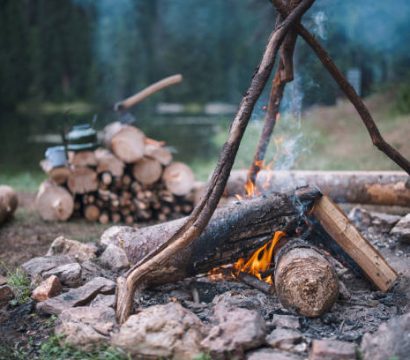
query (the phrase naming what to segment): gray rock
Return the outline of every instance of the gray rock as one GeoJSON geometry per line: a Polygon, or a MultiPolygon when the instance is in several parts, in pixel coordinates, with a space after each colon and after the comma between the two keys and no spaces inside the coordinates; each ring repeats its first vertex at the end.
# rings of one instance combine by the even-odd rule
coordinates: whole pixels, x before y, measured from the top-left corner
{"type": "Polygon", "coordinates": [[[54,275],[52,275],[45,280],[37,287],[33,290],[31,297],[34,300],[38,301],[38,302],[47,300],[48,299],[57,295],[62,292],[62,287],[60,281],[58,277],[54,275]]]}
{"type": "Polygon", "coordinates": [[[296,329],[300,329],[300,324],[299,319],[297,316],[289,315],[274,315],[273,319],[271,323],[274,327],[283,328],[296,329]]]}
{"type": "Polygon", "coordinates": [[[205,327],[195,314],[184,308],[179,303],[169,303],[165,305],[158,305],[147,308],[135,315],[130,316],[126,322],[121,327],[119,332],[112,335],[111,344],[122,349],[133,356],[145,359],[170,358],[180,360],[191,360],[202,351],[200,343],[204,336],[205,331],[205,327]]]}
{"type": "Polygon", "coordinates": [[[267,348],[263,348],[253,351],[249,352],[246,356],[246,360],[302,360],[303,358],[295,354],[283,352],[267,348]]]}
{"type": "Polygon", "coordinates": [[[70,308],[88,304],[99,294],[112,294],[115,289],[115,283],[111,280],[106,279],[101,277],[97,277],[78,288],[72,289],[67,292],[37,304],[37,310],[42,313],[59,315],[64,310],[70,308]]]}
{"type": "Polygon", "coordinates": [[[112,244],[118,246],[119,244],[118,238],[118,234],[132,234],[139,230],[135,229],[137,228],[126,226],[113,226],[105,230],[100,239],[100,244],[105,247],[106,247],[110,244],[112,244]]]}
{"type": "Polygon", "coordinates": [[[0,276],[0,285],[4,285],[7,284],[8,281],[7,278],[1,275],[0,276]]]}
{"type": "Polygon", "coordinates": [[[126,269],[130,266],[128,258],[124,250],[117,246],[110,243],[102,254],[99,259],[102,266],[106,267],[114,271],[120,271],[126,269]]]}
{"type": "Polygon", "coordinates": [[[410,243],[410,214],[408,214],[402,218],[394,227],[391,231],[390,234],[398,236],[400,242],[410,243]]]}
{"type": "Polygon", "coordinates": [[[325,339],[320,340],[313,340],[312,347],[309,356],[309,360],[353,360],[357,358],[356,351],[356,344],[347,342],[325,339]]]}
{"type": "Polygon", "coordinates": [[[394,358],[400,359],[408,359],[410,352],[410,313],[403,314],[404,315],[390,319],[387,323],[383,323],[374,334],[368,333],[364,335],[361,346],[362,355],[364,360],[386,360],[394,358]]]}
{"type": "Polygon", "coordinates": [[[0,288],[0,308],[8,304],[8,302],[14,298],[15,296],[13,291],[10,286],[6,285],[1,285],[0,288]]]}
{"type": "Polygon", "coordinates": [[[244,351],[258,347],[264,343],[266,334],[266,326],[264,320],[257,311],[240,308],[225,307],[222,303],[214,307],[214,313],[216,325],[212,327],[207,336],[202,342],[202,346],[216,358],[223,358],[224,354],[236,355],[240,356],[244,351]]]}
{"type": "Polygon", "coordinates": [[[83,350],[91,350],[97,346],[108,343],[111,333],[114,329],[116,324],[115,316],[115,312],[112,308],[102,307],[77,307],[67,309],[62,312],[59,317],[59,322],[55,330],[55,334],[64,336],[64,342],[83,350]]]}
{"type": "Polygon", "coordinates": [[[46,278],[54,275],[58,277],[62,284],[71,287],[76,287],[82,284],[82,269],[80,264],[76,263],[71,263],[59,266],[47,271],[42,273],[42,278],[46,278]]]}
{"type": "Polygon", "coordinates": [[[47,272],[57,267],[68,264],[77,263],[72,257],[65,255],[59,255],[57,256],[50,256],[36,257],[28,261],[21,266],[23,270],[29,274],[33,278],[42,277],[43,273],[47,272]]]}
{"type": "Polygon", "coordinates": [[[114,308],[115,306],[115,295],[106,295],[100,294],[96,296],[96,297],[90,304],[91,307],[101,307],[101,306],[105,307],[109,307],[114,308]]]}
{"type": "Polygon", "coordinates": [[[388,233],[392,228],[401,218],[400,216],[377,212],[371,212],[367,210],[360,207],[354,207],[350,212],[348,216],[351,221],[357,226],[362,229],[365,229],[371,227],[375,228],[378,231],[384,233],[388,233]]]}
{"type": "Polygon", "coordinates": [[[304,352],[307,348],[306,341],[304,341],[304,337],[302,335],[298,330],[292,329],[281,328],[277,328],[270,333],[266,338],[266,343],[272,347],[281,350],[289,351],[304,352]]]}
{"type": "Polygon", "coordinates": [[[69,255],[73,257],[78,261],[81,262],[92,259],[96,257],[97,249],[96,245],[92,243],[82,243],[78,241],[68,239],[63,236],[58,236],[52,243],[46,255],[48,256],[59,255],[69,255]]]}

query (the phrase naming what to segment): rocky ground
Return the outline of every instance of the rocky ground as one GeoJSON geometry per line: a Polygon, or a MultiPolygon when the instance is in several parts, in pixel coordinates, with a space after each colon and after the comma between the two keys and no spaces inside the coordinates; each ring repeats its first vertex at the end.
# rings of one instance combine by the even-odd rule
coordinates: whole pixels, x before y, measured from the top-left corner
{"type": "MultiPolygon", "coordinates": [[[[268,295],[226,276],[200,276],[137,293],[135,300],[142,305],[121,327],[115,322],[114,303],[115,278],[129,266],[125,253],[105,238],[98,242],[83,243],[59,237],[41,255],[22,264],[21,278],[29,277],[24,293],[24,281],[16,282],[16,276],[0,279],[0,359],[12,359],[16,349],[26,358],[46,358],[41,346],[52,333],[57,334],[59,340],[89,353],[97,347],[121,349],[112,359],[126,358],[125,353],[144,359],[170,358],[177,359],[250,359],[254,360],[275,359],[406,359],[410,350],[410,215],[402,216],[371,212],[358,207],[349,212],[351,219],[400,274],[400,279],[389,293],[378,292],[364,279],[357,276],[338,262],[334,262],[341,284],[340,297],[330,311],[319,318],[311,319],[300,316],[284,308],[274,295],[268,295]]],[[[82,358],[73,356],[64,357],[56,351],[54,358],[82,358]]]]}

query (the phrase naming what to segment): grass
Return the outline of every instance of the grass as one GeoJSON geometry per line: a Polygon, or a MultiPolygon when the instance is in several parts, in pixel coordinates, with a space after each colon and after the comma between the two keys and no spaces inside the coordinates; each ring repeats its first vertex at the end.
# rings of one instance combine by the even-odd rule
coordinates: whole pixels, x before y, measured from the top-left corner
{"type": "Polygon", "coordinates": [[[40,184],[46,177],[44,174],[39,171],[33,172],[29,172],[25,171],[21,172],[6,173],[2,171],[0,174],[0,184],[6,184],[12,187],[17,191],[28,192],[36,192],[40,184]]]}
{"type": "Polygon", "coordinates": [[[31,292],[30,289],[30,281],[26,273],[22,269],[17,268],[16,270],[7,272],[8,285],[12,288],[16,298],[11,301],[11,305],[21,305],[27,303],[30,299],[31,292]]]}
{"type": "Polygon", "coordinates": [[[79,350],[74,347],[64,343],[61,337],[55,335],[48,338],[47,341],[43,343],[40,349],[39,360],[52,360],[56,359],[63,360],[129,360],[131,358],[119,350],[111,347],[101,347],[92,351],[83,351],[79,350]]]}

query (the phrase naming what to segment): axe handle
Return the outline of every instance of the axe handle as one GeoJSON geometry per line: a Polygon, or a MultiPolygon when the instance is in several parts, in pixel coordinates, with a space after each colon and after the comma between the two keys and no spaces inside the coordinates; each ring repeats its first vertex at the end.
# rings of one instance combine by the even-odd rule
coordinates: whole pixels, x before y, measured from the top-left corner
{"type": "Polygon", "coordinates": [[[183,78],[181,74],[177,74],[163,79],[151,85],[139,92],[119,102],[114,105],[114,111],[126,110],[130,108],[143,100],[149,96],[167,87],[181,82],[183,78]]]}

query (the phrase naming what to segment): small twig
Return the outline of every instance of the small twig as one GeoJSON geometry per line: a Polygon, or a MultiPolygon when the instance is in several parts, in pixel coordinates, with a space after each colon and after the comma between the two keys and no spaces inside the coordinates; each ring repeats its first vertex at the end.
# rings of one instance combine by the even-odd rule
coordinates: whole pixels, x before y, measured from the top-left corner
{"type": "Polygon", "coordinates": [[[244,272],[240,272],[238,276],[238,279],[242,281],[244,283],[250,286],[267,294],[274,294],[275,290],[274,286],[260,280],[252,275],[249,274],[244,272]]]}
{"type": "Polygon", "coordinates": [[[273,33],[269,41],[260,64],[252,79],[251,84],[240,105],[239,109],[231,125],[227,141],[222,151],[217,165],[208,186],[207,190],[199,204],[195,208],[185,224],[168,240],[130,269],[125,277],[117,278],[116,307],[116,313],[119,323],[123,323],[131,314],[134,293],[137,287],[142,284],[149,274],[166,264],[167,260],[173,255],[190,244],[196,238],[200,235],[208,223],[223,193],[242,138],[255,104],[261,93],[271,73],[279,47],[292,23],[300,18],[313,4],[314,0],[303,0],[300,4],[273,33]]]}
{"type": "MultiPolygon", "coordinates": [[[[298,33],[306,42],[310,46],[324,66],[332,76],[339,86],[356,109],[364,124],[369,134],[373,144],[400,167],[410,175],[410,162],[403,155],[384,140],[375,122],[365,104],[355,90],[350,84],[327,52],[315,38],[303,25],[298,23],[294,25],[294,27],[298,33]]],[[[289,12],[281,0],[272,0],[273,4],[282,16],[286,16],[289,12]]]]}

